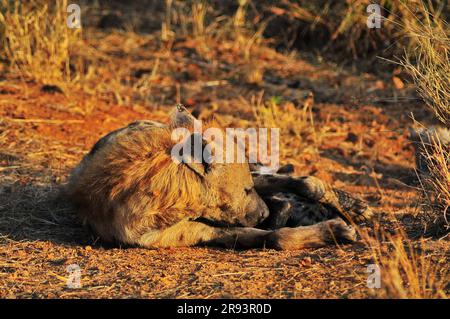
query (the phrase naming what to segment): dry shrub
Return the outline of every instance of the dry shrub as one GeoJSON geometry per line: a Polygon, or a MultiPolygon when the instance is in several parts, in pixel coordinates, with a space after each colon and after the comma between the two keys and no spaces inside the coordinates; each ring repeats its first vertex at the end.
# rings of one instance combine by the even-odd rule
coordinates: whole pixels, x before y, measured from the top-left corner
{"type": "Polygon", "coordinates": [[[435,191],[437,203],[438,203],[443,212],[442,216],[444,219],[446,229],[450,228],[450,223],[447,217],[449,215],[450,199],[450,147],[444,147],[441,143],[437,142],[434,147],[435,150],[433,154],[430,154],[428,158],[431,175],[429,183],[435,191]]]}
{"type": "MultiPolygon", "coordinates": [[[[331,1],[327,0],[315,1],[302,1],[278,0],[269,5],[264,6],[264,11],[277,17],[268,27],[268,36],[274,37],[279,42],[289,47],[296,46],[304,47],[319,46],[328,51],[336,53],[342,52],[351,53],[354,58],[369,56],[375,54],[389,57],[402,52],[404,48],[411,45],[410,38],[406,37],[407,30],[403,28],[411,23],[419,23],[427,18],[423,14],[422,6],[425,6],[421,0],[382,0],[376,2],[381,8],[382,21],[381,28],[368,28],[367,23],[368,18],[371,13],[367,13],[367,6],[375,2],[369,0],[343,1],[331,1]]],[[[428,1],[426,5],[427,9],[437,16],[449,14],[444,1],[434,3],[428,1]]]]}
{"type": "Polygon", "coordinates": [[[447,22],[438,15],[433,14],[422,3],[421,12],[424,19],[420,20],[416,17],[404,25],[406,33],[411,42],[412,46],[401,63],[413,78],[419,93],[425,101],[430,110],[434,112],[438,119],[448,126],[450,126],[450,61],[448,52],[450,47],[450,28],[447,22]]]}
{"type": "Polygon", "coordinates": [[[422,187],[428,203],[429,209],[425,223],[429,231],[439,234],[447,232],[450,228],[449,216],[450,198],[450,144],[444,144],[444,141],[449,142],[435,133],[427,131],[427,136],[421,137],[419,153],[421,152],[420,156],[426,167],[426,174],[421,173],[420,176],[422,187]]]}
{"type": "MultiPolygon", "coordinates": [[[[413,45],[400,63],[409,73],[413,78],[418,91],[428,107],[445,126],[450,127],[450,63],[448,51],[450,47],[449,28],[448,24],[436,11],[430,11],[428,7],[421,3],[420,14],[415,16],[404,27],[406,33],[413,45]]],[[[441,141],[439,134],[429,135],[426,141],[422,141],[422,154],[428,167],[429,175],[425,177],[424,189],[431,186],[440,209],[439,217],[445,219],[444,228],[448,228],[447,212],[450,205],[450,146],[447,141],[441,141]]]]}
{"type": "MultiPolygon", "coordinates": [[[[419,92],[426,104],[446,126],[450,126],[449,116],[450,112],[449,104],[450,98],[450,62],[448,58],[448,51],[450,47],[448,25],[442,17],[439,10],[434,10],[430,1],[426,5],[419,0],[415,11],[405,7],[404,16],[409,15],[410,19],[404,19],[399,25],[408,39],[405,57],[400,63],[412,76],[419,92]]],[[[383,284],[381,297],[406,298],[446,298],[446,291],[448,283],[448,270],[445,252],[439,258],[438,262],[431,260],[432,256],[427,255],[424,241],[414,244],[403,229],[398,225],[398,230],[391,234],[378,227],[375,231],[376,236],[371,237],[366,234],[362,234],[363,239],[371,249],[374,260],[381,270],[381,277],[383,284]]],[[[422,139],[420,148],[427,167],[426,173],[420,173],[426,195],[430,186],[435,196],[428,196],[434,213],[430,214],[432,220],[427,220],[427,228],[433,227],[439,233],[448,231],[447,211],[450,205],[450,145],[445,145],[438,134],[428,134],[426,140],[422,139]],[[439,207],[436,211],[436,201],[439,207]]]]}
{"type": "Polygon", "coordinates": [[[0,33],[2,46],[0,48],[2,55],[8,60],[10,67],[16,70],[25,78],[29,78],[43,83],[62,84],[74,80],[71,68],[71,54],[74,48],[79,42],[81,38],[81,29],[69,28],[66,23],[67,15],[66,9],[67,5],[67,0],[51,2],[35,0],[30,1],[8,0],[1,0],[0,4],[2,9],[0,13],[0,33]]]}

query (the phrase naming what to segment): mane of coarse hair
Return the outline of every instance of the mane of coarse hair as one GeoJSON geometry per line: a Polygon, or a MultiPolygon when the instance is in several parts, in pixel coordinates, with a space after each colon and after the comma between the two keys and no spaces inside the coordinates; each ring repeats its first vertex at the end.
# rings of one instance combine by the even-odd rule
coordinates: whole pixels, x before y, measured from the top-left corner
{"type": "MultiPolygon", "coordinates": [[[[171,138],[171,130],[167,128],[155,128],[133,131],[116,139],[115,143],[98,151],[90,162],[78,184],[78,191],[87,192],[84,197],[97,198],[92,205],[96,206],[100,209],[123,202],[137,200],[134,202],[142,204],[145,200],[145,205],[150,212],[158,213],[164,211],[165,213],[153,217],[161,219],[159,224],[163,225],[177,219],[177,211],[183,211],[185,216],[189,216],[189,212],[196,214],[204,209],[200,205],[208,201],[205,196],[213,197],[217,196],[204,188],[207,187],[200,177],[195,174],[183,164],[175,162],[171,157],[171,150],[175,143],[171,138]]],[[[90,207],[95,210],[97,207],[90,207]]]]}

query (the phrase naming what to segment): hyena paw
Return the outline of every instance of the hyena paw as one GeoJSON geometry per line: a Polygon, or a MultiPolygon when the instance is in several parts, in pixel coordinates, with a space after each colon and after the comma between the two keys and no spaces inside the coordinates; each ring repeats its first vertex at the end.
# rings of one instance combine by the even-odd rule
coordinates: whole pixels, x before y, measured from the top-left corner
{"type": "Polygon", "coordinates": [[[323,181],[316,177],[312,176],[304,176],[295,180],[300,184],[297,188],[298,195],[306,197],[311,200],[319,200],[325,195],[326,191],[326,187],[323,181]]]}
{"type": "Polygon", "coordinates": [[[352,242],[356,240],[356,230],[352,227],[344,222],[341,218],[338,218],[323,222],[326,229],[325,240],[330,243],[347,243],[352,242]]]}
{"type": "Polygon", "coordinates": [[[334,193],[335,193],[338,199],[339,204],[343,211],[346,218],[355,222],[361,222],[370,220],[373,216],[374,213],[365,201],[344,191],[338,189],[334,189],[334,193]]]}

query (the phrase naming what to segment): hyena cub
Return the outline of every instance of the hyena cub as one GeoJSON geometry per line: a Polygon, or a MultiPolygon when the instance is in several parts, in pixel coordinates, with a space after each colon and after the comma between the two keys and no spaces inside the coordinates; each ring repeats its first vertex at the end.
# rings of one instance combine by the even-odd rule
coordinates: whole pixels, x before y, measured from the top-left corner
{"type": "Polygon", "coordinates": [[[313,225],[322,221],[340,217],[349,223],[356,223],[370,220],[373,214],[372,210],[368,206],[366,202],[344,191],[335,188],[317,178],[312,176],[302,177],[296,177],[290,176],[293,172],[293,168],[289,164],[282,167],[274,174],[261,174],[258,165],[250,165],[256,190],[268,206],[270,213],[268,218],[263,221],[261,227],[271,229],[275,229],[287,226],[292,227],[313,225]],[[292,185],[302,180],[309,184],[309,194],[307,189],[300,192],[294,190],[292,185]]]}
{"type": "MultiPolygon", "coordinates": [[[[171,129],[181,126],[191,127],[192,122],[190,116],[183,107],[178,107],[171,124],[167,125],[151,121],[139,121],[108,134],[99,140],[72,173],[66,189],[69,199],[76,205],[79,216],[99,237],[106,241],[151,248],[200,245],[207,245],[246,248],[266,247],[280,249],[292,249],[323,246],[330,243],[354,240],[355,231],[340,218],[322,221],[316,224],[291,228],[267,229],[254,228],[269,216],[269,209],[258,193],[269,195],[266,178],[254,179],[260,184],[255,183],[247,163],[226,164],[213,162],[209,164],[201,158],[196,158],[194,152],[183,154],[183,158],[192,160],[173,161],[170,151],[176,143],[171,138],[171,129]]],[[[338,201],[331,192],[314,178],[293,178],[289,176],[274,175],[276,191],[295,195],[312,201],[317,200],[337,207],[335,211],[341,211],[338,201]]],[[[202,147],[202,153],[207,152],[205,145],[214,141],[205,141],[198,133],[192,133],[183,140],[188,149],[193,149],[192,145],[198,141],[202,147]]]]}

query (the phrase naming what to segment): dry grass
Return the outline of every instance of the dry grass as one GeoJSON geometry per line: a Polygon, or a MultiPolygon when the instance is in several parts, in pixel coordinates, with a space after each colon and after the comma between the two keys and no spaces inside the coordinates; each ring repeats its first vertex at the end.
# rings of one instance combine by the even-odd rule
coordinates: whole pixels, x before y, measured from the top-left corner
{"type": "Polygon", "coordinates": [[[369,29],[366,24],[369,14],[366,10],[367,6],[374,2],[367,0],[350,1],[344,2],[320,1],[315,2],[307,1],[285,1],[281,0],[270,6],[268,10],[287,22],[287,27],[280,31],[277,38],[289,47],[301,42],[314,44],[314,39],[319,39],[327,44],[324,49],[337,53],[344,51],[352,54],[353,58],[379,55],[386,57],[391,57],[395,54],[402,53],[405,47],[411,47],[411,40],[408,36],[409,29],[414,25],[420,27],[421,21],[427,19],[426,15],[421,15],[423,7],[437,16],[442,15],[448,15],[448,10],[445,6],[445,2],[436,2],[417,0],[404,1],[400,0],[383,0],[376,3],[380,5],[382,14],[381,28],[369,29]],[[419,18],[417,22],[415,18],[419,18]]]}
{"type": "Polygon", "coordinates": [[[407,53],[401,64],[412,76],[417,87],[419,93],[424,99],[430,109],[445,125],[450,126],[450,61],[449,57],[450,41],[450,27],[446,21],[441,17],[432,13],[423,5],[420,13],[425,17],[422,22],[416,18],[411,21],[417,21],[414,23],[411,22],[404,26],[408,36],[411,40],[413,46],[407,53]]]}
{"type": "MultiPolygon", "coordinates": [[[[431,172],[431,176],[430,183],[434,191],[438,205],[438,219],[443,226],[442,228],[447,232],[450,228],[450,221],[448,220],[450,203],[450,152],[448,146],[444,148],[441,143],[436,144],[434,154],[429,157],[429,165],[431,172]]],[[[436,219],[434,222],[437,223],[436,219]]]]}
{"type": "MultiPolygon", "coordinates": [[[[46,1],[39,0],[25,1],[15,1],[1,0],[0,23],[0,36],[1,44],[0,51],[5,58],[9,69],[25,80],[31,80],[41,84],[49,84],[59,86],[67,96],[81,93],[86,94],[86,99],[82,105],[70,110],[77,113],[90,114],[95,106],[95,99],[104,99],[120,104],[128,103],[131,95],[146,96],[149,83],[136,82],[131,87],[127,84],[130,71],[117,64],[117,59],[112,55],[106,54],[96,47],[86,44],[86,39],[82,28],[68,28],[66,21],[68,0],[56,1],[54,5],[46,1]]],[[[123,45],[128,54],[134,50],[147,40],[144,36],[139,36],[132,32],[128,32],[126,41],[123,45]]],[[[158,60],[156,59],[153,75],[154,77],[157,70],[158,60]]],[[[108,50],[114,50],[114,45],[108,44],[108,50]]],[[[115,33],[108,40],[114,43],[115,33]]]]}
{"type": "Polygon", "coordinates": [[[440,233],[450,231],[450,221],[448,220],[450,203],[450,145],[444,145],[437,134],[428,133],[427,140],[421,140],[422,148],[421,146],[422,155],[425,161],[429,173],[424,175],[422,173],[420,177],[423,190],[429,205],[428,210],[432,213],[428,213],[429,227],[434,229],[440,233]]]}
{"type": "MultiPolygon", "coordinates": [[[[435,142],[435,150],[434,154],[430,154],[429,161],[431,169],[432,179],[430,181],[436,191],[437,199],[440,204],[443,211],[443,215],[445,216],[449,213],[448,210],[450,206],[450,154],[448,146],[444,147],[440,142],[435,142]]],[[[446,219],[447,225],[450,225],[449,221],[446,219]]]]}
{"type": "Polygon", "coordinates": [[[79,44],[81,37],[81,29],[66,27],[66,14],[67,0],[57,1],[55,6],[51,5],[45,1],[34,0],[25,2],[16,0],[12,1],[2,0],[0,4],[3,9],[0,13],[0,38],[2,43],[1,54],[7,58],[13,70],[17,70],[24,78],[30,78],[42,83],[63,85],[74,81],[76,76],[71,69],[71,56],[75,47],[79,44]]]}
{"type": "Polygon", "coordinates": [[[423,239],[417,242],[411,241],[403,228],[397,220],[395,223],[395,230],[391,229],[387,230],[381,225],[377,223],[374,224],[373,232],[361,229],[358,230],[363,242],[369,248],[374,265],[378,266],[381,284],[381,289],[375,290],[374,296],[384,298],[409,299],[424,299],[447,298],[446,289],[447,289],[449,272],[445,265],[447,262],[446,252],[442,252],[435,255],[433,259],[429,252],[423,239]]]}
{"type": "Polygon", "coordinates": [[[302,139],[306,142],[312,142],[311,144],[318,146],[320,142],[317,138],[312,111],[313,105],[305,100],[304,105],[296,105],[291,102],[283,101],[282,97],[278,96],[273,96],[269,99],[263,102],[263,91],[257,96],[252,96],[250,100],[250,105],[254,113],[258,126],[263,127],[272,127],[283,128],[283,140],[288,140],[293,137],[302,139]]]}
{"type": "MultiPolygon", "coordinates": [[[[406,53],[405,57],[400,63],[409,73],[414,80],[418,91],[431,111],[446,125],[450,126],[450,61],[448,55],[448,51],[450,47],[449,27],[438,10],[434,10],[429,2],[427,7],[424,2],[420,1],[416,4],[416,10],[405,7],[403,16],[408,18],[398,22],[407,38],[409,47],[405,49],[406,53]]],[[[448,269],[441,270],[441,266],[432,263],[426,255],[423,239],[417,243],[412,242],[401,226],[396,226],[397,230],[393,235],[382,229],[375,230],[376,236],[372,238],[366,234],[363,238],[372,250],[374,261],[380,266],[384,288],[384,297],[405,298],[447,298],[445,291],[448,281],[448,269]]],[[[448,229],[447,211],[450,206],[450,154],[448,145],[443,145],[437,136],[430,136],[430,145],[422,143],[423,154],[427,162],[430,175],[424,178],[422,186],[431,185],[440,209],[437,214],[438,216],[431,221],[432,225],[442,224],[448,229]]],[[[446,264],[445,253],[440,259],[446,264]]]]}
{"type": "MultiPolygon", "coordinates": [[[[449,25],[437,11],[430,11],[422,1],[416,15],[403,25],[407,35],[412,45],[411,49],[407,51],[404,58],[400,63],[409,73],[412,77],[419,93],[428,107],[443,124],[450,128],[450,65],[449,52],[450,48],[449,25]]],[[[444,227],[448,229],[449,223],[447,219],[448,209],[450,205],[450,145],[443,144],[437,135],[429,136],[430,142],[422,142],[424,155],[431,175],[426,177],[425,184],[433,189],[441,212],[437,215],[445,220],[444,227]]]]}

